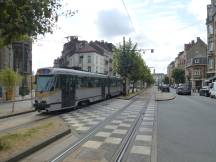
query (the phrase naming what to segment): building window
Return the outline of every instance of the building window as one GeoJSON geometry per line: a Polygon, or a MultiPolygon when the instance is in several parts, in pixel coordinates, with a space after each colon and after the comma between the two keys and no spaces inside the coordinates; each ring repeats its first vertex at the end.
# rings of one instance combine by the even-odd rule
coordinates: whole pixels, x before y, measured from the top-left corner
{"type": "Polygon", "coordinates": [[[91,63],[91,56],[88,56],[88,63],[91,63]]]}
{"type": "Polygon", "coordinates": [[[96,74],[98,71],[98,67],[96,67],[96,74]]]}
{"type": "Polygon", "coordinates": [[[208,47],[208,49],[209,51],[213,51],[213,42],[209,42],[208,47]]]}
{"type": "Polygon", "coordinates": [[[96,56],[96,64],[98,64],[98,56],[96,56]]]}
{"type": "Polygon", "coordinates": [[[208,68],[210,69],[214,68],[213,67],[214,62],[212,58],[209,58],[208,61],[208,68]]]}
{"type": "Polygon", "coordinates": [[[79,59],[79,63],[82,64],[83,62],[83,56],[80,56],[79,59]]]}
{"type": "Polygon", "coordinates": [[[88,66],[88,72],[91,72],[91,66],[88,66]]]}
{"type": "Polygon", "coordinates": [[[213,34],[213,28],[211,24],[209,24],[208,27],[208,32],[209,34],[213,34]]]}
{"type": "Polygon", "coordinates": [[[200,69],[194,69],[194,75],[196,76],[200,76],[200,69]]]}
{"type": "Polygon", "coordinates": [[[195,64],[196,64],[200,63],[199,59],[196,59],[194,60],[195,64]]]}

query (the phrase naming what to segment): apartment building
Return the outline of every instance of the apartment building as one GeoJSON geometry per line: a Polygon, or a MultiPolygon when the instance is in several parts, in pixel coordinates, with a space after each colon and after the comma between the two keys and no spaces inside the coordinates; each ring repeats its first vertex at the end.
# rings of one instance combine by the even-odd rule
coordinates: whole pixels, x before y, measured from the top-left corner
{"type": "Polygon", "coordinates": [[[61,57],[54,60],[54,67],[60,67],[71,68],[81,70],[108,75],[113,75],[112,68],[113,51],[113,47],[112,43],[108,43],[103,41],[90,41],[92,42],[82,41],[78,40],[78,38],[73,36],[74,37],[70,37],[70,39],[68,43],[64,44],[64,46],[61,57]]]}
{"type": "Polygon", "coordinates": [[[216,39],[215,41],[216,35],[216,0],[211,0],[211,5],[210,3],[207,7],[207,17],[206,21],[207,29],[207,39],[208,43],[207,58],[208,63],[207,70],[207,77],[210,78],[216,77],[216,39]]]}
{"type": "Polygon", "coordinates": [[[192,88],[194,88],[198,89],[202,87],[206,78],[207,64],[207,47],[206,43],[202,41],[198,36],[197,38],[197,42],[193,41],[189,44],[186,44],[185,46],[186,60],[186,72],[185,70],[186,80],[192,83],[192,88]]]}

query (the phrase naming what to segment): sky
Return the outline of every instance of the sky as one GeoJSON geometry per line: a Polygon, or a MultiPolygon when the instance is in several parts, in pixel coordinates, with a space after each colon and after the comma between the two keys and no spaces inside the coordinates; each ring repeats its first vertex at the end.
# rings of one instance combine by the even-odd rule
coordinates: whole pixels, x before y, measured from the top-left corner
{"type": "Polygon", "coordinates": [[[78,36],[79,40],[88,40],[86,41],[103,40],[112,43],[115,45],[122,43],[124,36],[127,41],[129,38],[135,43],[137,43],[139,49],[144,49],[145,51],[142,56],[147,65],[151,70],[155,69],[156,73],[167,73],[167,67],[169,63],[175,59],[179,52],[184,51],[184,44],[196,40],[198,36],[205,42],[207,42],[207,34],[205,22],[207,15],[207,5],[212,2],[209,0],[93,0],[89,1],[85,0],[63,0],[63,9],[78,10],[78,13],[71,17],[65,17],[61,16],[54,29],[53,34],[47,34],[44,36],[39,36],[37,41],[33,42],[33,49],[32,53],[33,57],[33,70],[35,74],[37,68],[53,66],[53,60],[60,56],[63,49],[63,44],[67,42],[66,36],[78,36]],[[154,53],[151,53],[148,49],[154,49],[154,53]]]}

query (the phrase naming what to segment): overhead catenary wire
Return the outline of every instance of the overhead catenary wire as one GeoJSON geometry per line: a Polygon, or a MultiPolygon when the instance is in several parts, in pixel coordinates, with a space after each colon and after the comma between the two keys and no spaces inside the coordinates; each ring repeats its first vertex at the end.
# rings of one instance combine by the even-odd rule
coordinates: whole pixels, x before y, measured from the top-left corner
{"type": "Polygon", "coordinates": [[[122,0],[123,5],[127,14],[129,20],[134,31],[136,34],[136,29],[135,28],[132,20],[127,8],[125,3],[124,0],[122,0]]]}

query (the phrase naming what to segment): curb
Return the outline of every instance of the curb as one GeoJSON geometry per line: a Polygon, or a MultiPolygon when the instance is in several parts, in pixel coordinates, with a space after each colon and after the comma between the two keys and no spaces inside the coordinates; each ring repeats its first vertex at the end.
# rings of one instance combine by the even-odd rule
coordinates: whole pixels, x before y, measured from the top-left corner
{"type": "Polygon", "coordinates": [[[116,98],[118,99],[129,100],[134,97],[138,95],[144,91],[145,90],[141,90],[135,93],[135,94],[128,97],[123,97],[125,96],[121,97],[122,96],[116,98]]]}
{"type": "Polygon", "coordinates": [[[3,116],[0,116],[0,119],[3,119],[11,117],[20,115],[29,113],[34,112],[36,111],[34,110],[31,110],[22,112],[19,113],[11,114],[3,116]]]}
{"type": "Polygon", "coordinates": [[[174,95],[174,96],[170,98],[160,99],[155,99],[155,101],[165,101],[172,100],[176,98],[176,95],[174,95]]]}
{"type": "Polygon", "coordinates": [[[157,137],[158,129],[158,108],[156,103],[156,111],[154,125],[153,134],[152,138],[153,138],[152,142],[151,157],[151,162],[156,162],[158,161],[157,156],[158,141],[158,135],[157,137]]]}
{"type": "Polygon", "coordinates": [[[26,157],[39,150],[50,144],[55,141],[71,133],[71,131],[72,130],[68,129],[66,130],[65,130],[58,134],[54,136],[49,138],[50,139],[45,140],[42,142],[31,147],[32,148],[27,149],[20,153],[16,155],[11,158],[6,160],[5,162],[15,162],[20,160],[26,157]]]}

